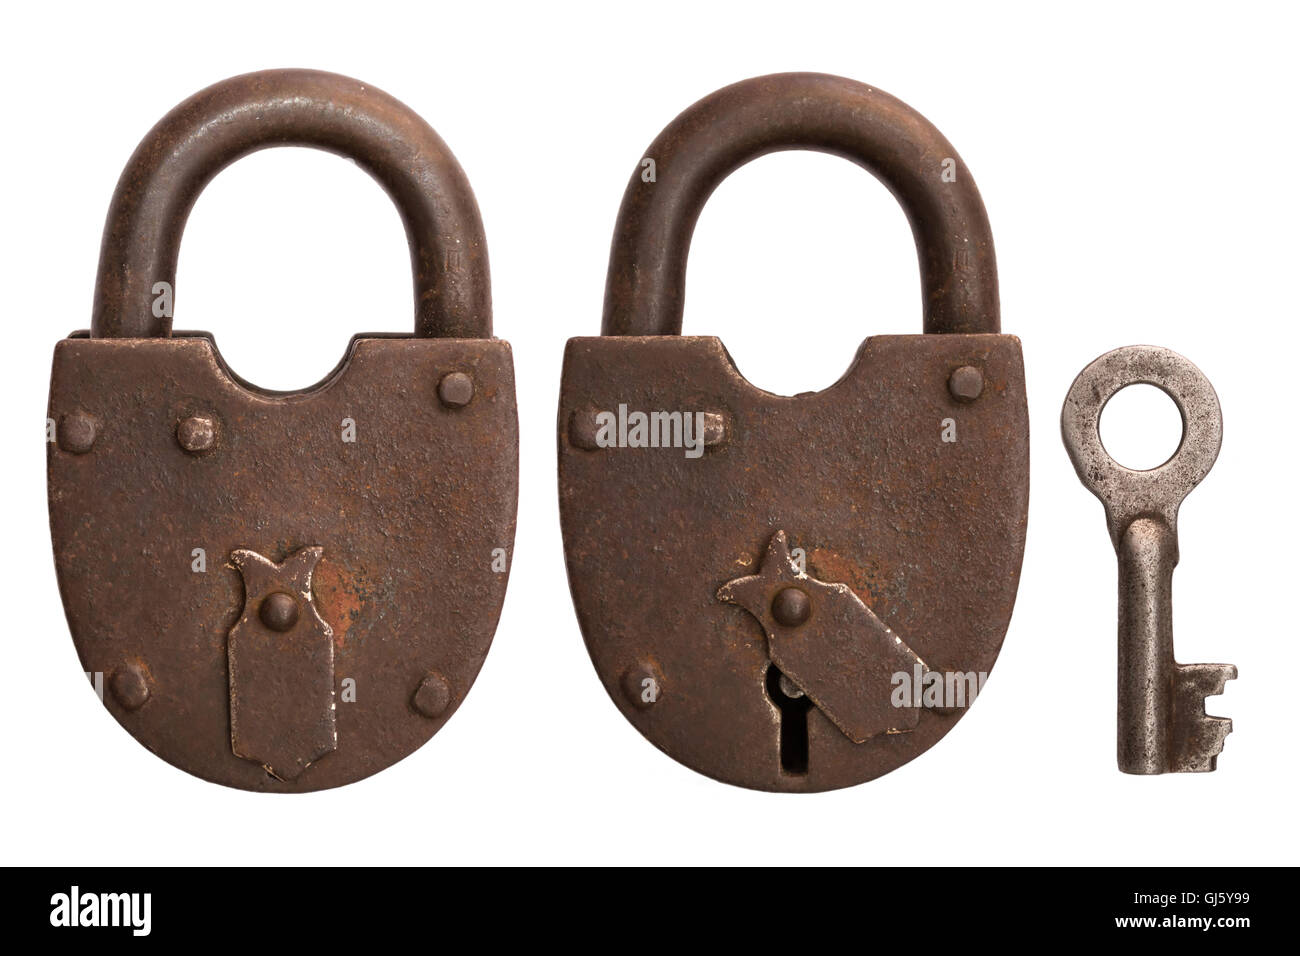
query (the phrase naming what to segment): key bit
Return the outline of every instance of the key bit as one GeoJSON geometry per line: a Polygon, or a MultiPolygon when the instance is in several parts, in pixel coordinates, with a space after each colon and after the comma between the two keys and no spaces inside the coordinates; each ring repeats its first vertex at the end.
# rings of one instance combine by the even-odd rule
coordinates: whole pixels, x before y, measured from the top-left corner
{"type": "Polygon", "coordinates": [[[1124,773],[1211,772],[1232,725],[1230,719],[1205,714],[1205,697],[1221,694],[1227,681],[1238,676],[1235,666],[1227,664],[1178,664],[1174,659],[1172,621],[1172,573],[1178,561],[1177,517],[1180,504],[1210,471],[1222,443],[1222,422],[1218,398],[1208,379],[1189,361],[1171,350],[1152,346],[1132,346],[1111,351],[1087,366],[1073,383],[1062,410],[1062,436],[1081,482],[1102,501],[1119,564],[1118,765],[1124,773]],[[1101,412],[1114,393],[1132,384],[1156,385],[1173,400],[1183,419],[1183,435],[1178,449],[1167,462],[1149,470],[1132,470],[1117,463],[1102,446],[1099,429],[1101,412]]]}

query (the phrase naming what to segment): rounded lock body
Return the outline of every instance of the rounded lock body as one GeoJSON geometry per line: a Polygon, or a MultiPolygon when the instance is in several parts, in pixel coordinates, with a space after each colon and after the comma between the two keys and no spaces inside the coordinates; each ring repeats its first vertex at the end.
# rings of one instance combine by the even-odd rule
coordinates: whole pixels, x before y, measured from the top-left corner
{"type": "Polygon", "coordinates": [[[50,399],[49,502],[56,566],[67,617],[82,664],[115,717],[150,750],[184,770],[214,782],[258,791],[297,792],[345,785],[389,766],[427,741],[461,704],[489,650],[506,587],[517,500],[517,422],[510,345],[492,337],[486,246],[473,192],[450,150],[428,125],[400,102],[356,80],[315,71],[277,70],[235,77],[202,91],[173,110],[147,135],[123,172],[106,224],[91,327],[56,346],[50,399]],[[347,156],[376,178],[397,204],[407,232],[415,280],[415,334],[357,335],[337,369],[313,388],[286,394],[259,389],[231,373],[207,333],[171,333],[170,307],[180,236],[189,211],[205,184],[228,164],[256,149],[280,145],[311,146],[347,156]]]}
{"type": "Polygon", "coordinates": [[[1019,340],[999,333],[997,281],[990,229],[973,179],[951,146],[924,118],[888,94],[846,79],[816,74],[779,74],[744,81],[714,93],[680,115],[644,153],[657,163],[653,182],[633,173],[615,229],[601,337],[573,338],[566,349],[559,414],[559,485],[567,567],[578,619],[594,664],[614,702],[642,733],[671,757],[722,781],[764,790],[819,791],[861,783],[900,766],[937,742],[969,707],[997,657],[1014,603],[1023,551],[1028,499],[1028,424],[1019,340]],[[703,203],[726,175],[753,158],[783,149],[814,149],[846,157],[877,175],[904,205],[918,245],[926,334],[867,338],[842,379],[822,392],[786,398],[757,389],[739,374],[719,338],[680,336],[688,243],[703,203]]]}

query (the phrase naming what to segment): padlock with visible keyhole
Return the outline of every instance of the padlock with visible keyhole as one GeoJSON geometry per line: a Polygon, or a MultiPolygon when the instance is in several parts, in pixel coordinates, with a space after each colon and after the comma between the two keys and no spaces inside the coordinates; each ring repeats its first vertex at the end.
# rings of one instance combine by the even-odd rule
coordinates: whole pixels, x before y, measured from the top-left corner
{"type": "Polygon", "coordinates": [[[174,765],[209,780],[250,790],[300,792],[347,784],[383,769],[422,745],[445,723],[467,694],[490,646],[506,587],[517,497],[517,424],[511,347],[493,336],[486,249],[478,208],[464,173],[442,139],[409,108],[373,87],[334,74],[282,69],[236,77],[202,91],[173,110],[146,136],[122,175],[106,224],[91,328],[56,345],[49,409],[54,431],[48,462],[51,526],[60,590],[83,669],[101,676],[105,706],[143,745],[174,765]],[[225,365],[210,335],[171,332],[171,297],[182,228],[202,187],[226,165],[257,149],[279,145],[309,146],[341,154],[370,172],[393,198],[405,223],[415,279],[415,335],[358,334],[338,367],[317,386],[291,393],[268,392],[242,380],[225,365]]]}
{"type": "MultiPolygon", "coordinates": [[[[626,717],[661,750],[700,772],[730,783],[766,790],[817,791],[856,784],[893,770],[938,742],[970,705],[998,655],[1014,604],[1024,543],[1028,498],[1028,422],[1020,341],[1000,333],[996,270],[988,218],[969,172],[940,132],[905,104],[861,83],[816,73],[753,78],[718,91],[678,116],[643,155],[655,158],[655,177],[632,173],[616,227],[606,289],[603,336],[570,339],[565,355],[559,415],[559,486],[566,561],[578,620],[600,679],[626,717]],[[724,176],[752,159],[782,149],[814,149],[846,157],[877,175],[903,204],[913,229],[921,266],[925,334],[869,337],[841,381],[818,393],[783,398],[746,382],[717,337],[680,335],[689,240],[703,204],[724,176]]],[[[788,335],[815,334],[815,317],[794,316],[788,335]]]]}

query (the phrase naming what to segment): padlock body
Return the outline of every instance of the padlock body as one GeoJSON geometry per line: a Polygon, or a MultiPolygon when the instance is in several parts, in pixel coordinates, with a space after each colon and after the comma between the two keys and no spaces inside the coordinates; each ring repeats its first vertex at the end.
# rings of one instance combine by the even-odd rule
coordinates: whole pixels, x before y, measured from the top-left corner
{"type": "Polygon", "coordinates": [[[870,337],[840,381],[818,393],[785,398],[753,387],[736,369],[720,340],[714,337],[618,336],[574,338],[567,345],[561,390],[559,456],[561,516],[570,586],[587,648],[608,692],[625,716],[656,746],[691,768],[728,783],[775,791],[817,791],[853,785],[891,771],[935,745],[970,705],[922,707],[916,727],[855,742],[814,707],[806,715],[806,766],[792,770],[782,759],[782,714],[767,683],[771,664],[767,635],[753,615],[719,599],[719,589],[737,577],[755,574],[769,541],[782,530],[814,579],[844,584],[934,671],[983,681],[999,653],[1014,604],[1025,540],[1029,471],[1028,422],[1020,341],[1012,335],[942,334],[870,337]],[[708,444],[684,447],[663,439],[675,426],[674,412],[703,414],[708,444]],[[979,370],[983,389],[973,401],[955,397],[949,378],[963,366],[979,370]],[[657,414],[658,447],[646,447],[634,412],[657,414]]]}
{"type": "Polygon", "coordinates": [[[492,639],[507,584],[517,500],[517,421],[510,347],[499,340],[364,336],[354,339],[342,364],[318,386],[297,394],[258,391],[230,373],[209,336],[197,334],[155,339],[64,339],[55,349],[49,414],[57,433],[71,422],[92,435],[69,450],[67,439],[49,443],[48,475],[51,524],[59,586],[83,670],[100,678],[105,706],[148,750],[206,780],[250,790],[292,792],[337,787],[381,770],[420,747],[453,714],[476,677],[492,639]],[[299,568],[294,580],[307,589],[278,599],[303,608],[280,620],[252,604],[250,563],[299,568]],[[474,392],[466,404],[448,405],[439,396],[439,382],[452,371],[468,374],[474,392]],[[184,448],[177,428],[197,417],[213,425],[208,447],[184,448]],[[283,762],[264,766],[257,745],[287,750],[283,762]]]}

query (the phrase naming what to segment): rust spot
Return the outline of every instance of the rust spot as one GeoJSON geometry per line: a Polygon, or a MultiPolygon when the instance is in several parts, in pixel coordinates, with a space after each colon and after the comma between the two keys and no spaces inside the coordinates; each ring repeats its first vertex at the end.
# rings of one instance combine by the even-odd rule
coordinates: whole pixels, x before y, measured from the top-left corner
{"type": "Polygon", "coordinates": [[[347,634],[352,624],[361,616],[365,606],[365,592],[356,579],[341,564],[329,560],[328,554],[318,564],[313,579],[313,591],[322,615],[333,629],[335,647],[341,649],[345,646],[347,634]]]}
{"type": "Polygon", "coordinates": [[[878,563],[869,557],[856,561],[824,548],[814,548],[808,551],[808,575],[819,579],[845,584],[870,608],[878,615],[886,613],[888,606],[886,586],[887,575],[882,572],[878,563]]]}

